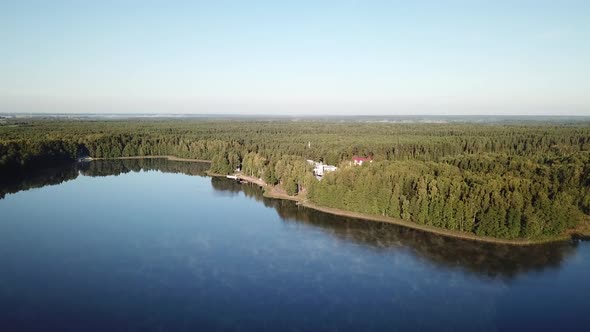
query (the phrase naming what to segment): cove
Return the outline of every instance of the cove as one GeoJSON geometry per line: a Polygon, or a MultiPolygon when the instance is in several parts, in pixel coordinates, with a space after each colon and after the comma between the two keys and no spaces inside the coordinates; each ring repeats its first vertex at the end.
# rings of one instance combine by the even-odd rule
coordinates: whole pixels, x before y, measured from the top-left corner
{"type": "Polygon", "coordinates": [[[0,330],[7,331],[59,330],[64,331],[197,331],[309,330],[318,331],[449,330],[579,330],[590,323],[584,290],[590,275],[590,247],[587,242],[570,241],[522,247],[496,245],[443,237],[390,224],[331,215],[297,205],[293,202],[264,198],[259,187],[204,175],[209,165],[156,159],[98,161],[49,169],[2,183],[0,198],[0,330]]]}

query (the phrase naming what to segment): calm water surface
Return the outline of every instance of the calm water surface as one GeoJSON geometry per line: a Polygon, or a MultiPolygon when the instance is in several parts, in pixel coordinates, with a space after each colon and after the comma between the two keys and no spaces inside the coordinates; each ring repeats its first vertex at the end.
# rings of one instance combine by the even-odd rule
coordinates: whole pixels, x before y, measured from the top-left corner
{"type": "Polygon", "coordinates": [[[0,185],[0,281],[0,331],[350,331],[431,331],[544,330],[548,331],[585,330],[590,324],[589,284],[590,278],[590,246],[588,242],[571,242],[523,248],[480,244],[440,237],[387,224],[337,217],[296,206],[293,202],[265,199],[257,187],[204,176],[207,165],[159,160],[130,160],[57,168],[7,181],[0,185]]]}

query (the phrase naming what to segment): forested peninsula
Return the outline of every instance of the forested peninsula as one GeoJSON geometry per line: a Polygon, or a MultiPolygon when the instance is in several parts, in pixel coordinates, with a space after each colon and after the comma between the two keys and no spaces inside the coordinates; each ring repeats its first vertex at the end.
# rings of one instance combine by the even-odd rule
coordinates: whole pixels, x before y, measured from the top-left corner
{"type": "Polygon", "coordinates": [[[8,119],[0,123],[0,185],[25,172],[75,160],[82,157],[107,158],[168,155],[179,158],[211,161],[210,171],[217,174],[233,174],[238,168],[241,174],[259,179],[284,193],[318,206],[401,220],[405,222],[475,236],[510,240],[543,241],[564,237],[586,227],[590,208],[590,122],[578,122],[542,124],[528,123],[491,124],[483,123],[401,123],[313,121],[209,120],[200,119],[160,120],[137,119],[127,120],[8,119]],[[307,160],[321,161],[339,167],[336,171],[325,174],[320,181],[314,176],[307,160]],[[352,163],[354,156],[372,160],[359,166],[352,163]]]}

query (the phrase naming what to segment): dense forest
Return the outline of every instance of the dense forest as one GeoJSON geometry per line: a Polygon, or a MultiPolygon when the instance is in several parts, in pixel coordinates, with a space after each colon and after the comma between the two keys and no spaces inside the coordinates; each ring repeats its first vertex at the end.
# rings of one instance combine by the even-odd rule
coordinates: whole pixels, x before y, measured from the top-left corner
{"type": "MultiPolygon", "coordinates": [[[[374,248],[378,250],[402,246],[411,249],[422,258],[444,267],[460,267],[474,273],[489,277],[501,277],[509,280],[521,274],[534,270],[538,271],[547,268],[554,268],[560,265],[566,257],[575,252],[574,247],[568,244],[558,243],[550,245],[527,247],[486,244],[430,234],[426,236],[423,232],[403,227],[328,214],[283,200],[270,199],[264,196],[262,190],[256,185],[243,185],[238,182],[219,177],[210,177],[212,188],[216,191],[235,194],[240,193],[276,210],[285,223],[301,223],[319,229],[348,242],[352,241],[360,246],[374,248]]],[[[123,160],[102,160],[89,162],[75,163],[28,172],[27,176],[20,179],[11,179],[10,184],[0,185],[0,200],[6,194],[63,183],[75,179],[81,174],[86,176],[97,177],[125,174],[131,172],[156,170],[166,173],[180,173],[195,176],[204,176],[209,164],[172,161],[164,159],[125,159],[123,160]]]]}
{"type": "Polygon", "coordinates": [[[575,227],[584,215],[590,213],[590,123],[554,123],[550,124],[526,123],[495,124],[455,123],[444,124],[304,121],[168,120],[139,120],[93,121],[36,119],[32,120],[8,120],[0,126],[0,183],[20,173],[74,160],[79,157],[111,158],[124,156],[167,155],[188,158],[212,160],[211,172],[228,175],[239,167],[244,174],[261,178],[270,184],[280,186],[289,194],[305,193],[307,199],[319,205],[403,219],[417,223],[486,236],[510,239],[536,239],[553,237],[575,227]],[[320,182],[312,176],[306,158],[339,166],[339,171],[328,174],[320,182]],[[350,161],[353,156],[371,157],[374,162],[352,167],[350,161]]]}

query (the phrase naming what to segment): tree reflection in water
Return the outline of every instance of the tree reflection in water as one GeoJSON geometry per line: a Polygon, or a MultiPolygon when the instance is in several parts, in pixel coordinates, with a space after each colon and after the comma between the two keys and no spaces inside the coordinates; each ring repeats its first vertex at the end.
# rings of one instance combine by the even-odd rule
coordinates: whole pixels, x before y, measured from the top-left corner
{"type": "Polygon", "coordinates": [[[274,208],[284,222],[295,222],[319,228],[329,234],[345,241],[351,241],[374,250],[408,250],[416,256],[427,261],[450,268],[460,268],[484,277],[511,279],[522,273],[559,267],[563,260],[575,251],[576,244],[569,241],[548,244],[527,246],[513,246],[484,243],[447,237],[391,224],[333,215],[301,206],[289,201],[266,198],[259,187],[249,184],[242,184],[222,178],[212,178],[212,186],[217,190],[235,193],[243,192],[245,196],[261,201],[265,206],[274,208]]]}
{"type": "Polygon", "coordinates": [[[0,199],[4,198],[6,194],[10,194],[26,190],[52,185],[57,185],[77,178],[79,174],[92,177],[103,176],[114,176],[131,172],[148,171],[159,171],[167,173],[179,173],[194,176],[206,176],[206,172],[209,167],[209,163],[203,163],[172,161],[162,158],[152,158],[148,159],[101,160],[88,162],[51,167],[44,169],[6,177],[0,175],[0,199]]]}
{"type": "MultiPolygon", "coordinates": [[[[332,215],[301,206],[289,201],[265,198],[260,188],[255,185],[238,183],[224,178],[211,178],[211,183],[214,190],[227,194],[237,195],[242,194],[275,209],[283,222],[292,222],[304,224],[321,230],[343,241],[351,241],[372,250],[407,250],[420,259],[448,268],[459,268],[484,277],[511,279],[523,273],[559,267],[565,258],[575,252],[576,244],[569,241],[542,245],[526,246],[510,246],[484,243],[445,237],[421,231],[390,224],[332,215]]],[[[0,200],[7,194],[29,189],[58,184],[75,179],[81,174],[88,176],[109,176],[142,171],[159,171],[167,173],[180,173],[193,176],[205,176],[209,163],[201,163],[173,161],[165,159],[130,159],[128,160],[108,160],[55,167],[10,178],[0,178],[0,200]]]]}

